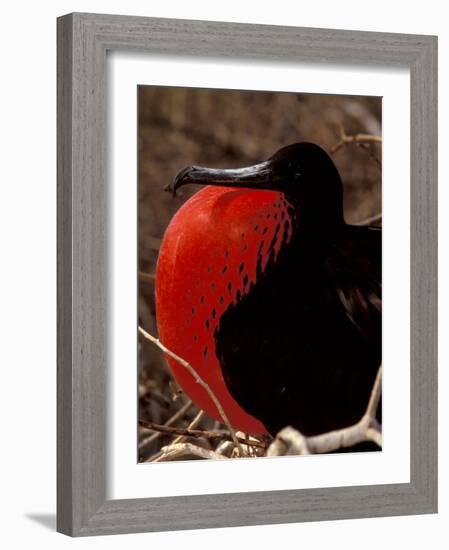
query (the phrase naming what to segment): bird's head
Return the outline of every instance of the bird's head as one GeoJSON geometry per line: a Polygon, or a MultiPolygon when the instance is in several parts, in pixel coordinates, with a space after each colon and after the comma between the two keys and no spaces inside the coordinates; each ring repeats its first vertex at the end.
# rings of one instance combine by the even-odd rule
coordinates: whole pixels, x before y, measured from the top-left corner
{"type": "Polygon", "coordinates": [[[189,166],[180,171],[168,189],[175,193],[177,189],[187,184],[198,184],[257,190],[266,190],[282,192],[292,205],[301,212],[301,219],[309,220],[314,223],[330,225],[343,223],[342,190],[342,183],[338,172],[333,162],[327,153],[320,147],[311,143],[304,142],[290,145],[280,149],[267,160],[251,166],[239,168],[225,169],[211,168],[196,166],[189,166]]]}

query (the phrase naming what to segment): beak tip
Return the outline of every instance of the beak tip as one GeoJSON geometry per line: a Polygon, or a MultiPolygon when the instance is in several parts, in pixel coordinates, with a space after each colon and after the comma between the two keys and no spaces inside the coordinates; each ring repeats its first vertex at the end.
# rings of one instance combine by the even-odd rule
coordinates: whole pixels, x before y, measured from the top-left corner
{"type": "Polygon", "coordinates": [[[173,196],[176,196],[176,192],[178,188],[184,185],[189,182],[189,177],[188,177],[190,173],[194,167],[189,165],[188,167],[181,169],[176,175],[173,181],[165,187],[165,190],[171,192],[173,196]]]}

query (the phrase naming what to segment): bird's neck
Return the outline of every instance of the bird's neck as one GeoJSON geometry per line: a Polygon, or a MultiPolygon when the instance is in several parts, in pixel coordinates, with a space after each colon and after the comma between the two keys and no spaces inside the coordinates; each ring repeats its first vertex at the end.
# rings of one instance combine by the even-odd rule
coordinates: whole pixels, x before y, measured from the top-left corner
{"type": "Polygon", "coordinates": [[[307,234],[309,239],[312,234],[316,238],[331,236],[343,229],[346,225],[343,215],[343,210],[334,205],[327,207],[324,203],[316,207],[306,206],[301,200],[297,200],[289,197],[289,201],[292,206],[292,221],[296,234],[307,234]]]}

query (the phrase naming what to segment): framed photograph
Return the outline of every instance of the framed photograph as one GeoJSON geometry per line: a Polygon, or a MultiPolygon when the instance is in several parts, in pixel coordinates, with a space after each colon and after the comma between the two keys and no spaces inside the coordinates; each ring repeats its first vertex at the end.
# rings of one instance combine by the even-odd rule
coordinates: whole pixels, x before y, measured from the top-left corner
{"type": "Polygon", "coordinates": [[[74,536],[430,513],[437,511],[437,42],[436,37],[72,13],[58,19],[58,531],[74,536]]]}
{"type": "Polygon", "coordinates": [[[381,97],[153,86],[138,87],[139,162],[138,217],[139,231],[139,319],[141,367],[139,373],[139,463],[196,458],[262,457],[288,454],[377,450],[381,447],[380,407],[381,321],[381,121],[382,101],[381,97]],[[168,365],[162,353],[155,354],[154,345],[171,350],[168,365]],[[372,389],[375,412],[365,415],[372,389]],[[307,177],[317,197],[307,199],[307,177]],[[369,132],[347,135],[348,129],[369,132]],[[176,380],[181,393],[173,388],[176,380]]]}

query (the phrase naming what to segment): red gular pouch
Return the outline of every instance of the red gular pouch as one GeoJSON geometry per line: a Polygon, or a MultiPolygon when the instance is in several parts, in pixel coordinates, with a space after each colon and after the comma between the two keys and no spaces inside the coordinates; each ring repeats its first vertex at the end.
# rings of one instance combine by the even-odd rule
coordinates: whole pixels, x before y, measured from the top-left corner
{"type": "MultiPolygon", "coordinates": [[[[244,410],[231,395],[226,385],[217,355],[215,337],[222,315],[230,306],[243,298],[257,283],[257,273],[264,270],[270,258],[275,261],[282,246],[291,239],[292,227],[288,203],[281,192],[207,186],[187,201],[174,216],[165,233],[158,260],[156,282],[156,302],[159,336],[164,345],[191,364],[198,374],[210,387],[221,404],[233,427],[246,433],[261,434],[267,431],[263,424],[244,410]]],[[[170,368],[179,384],[196,405],[218,420],[223,419],[207,392],[179,362],[167,356],[170,368]]]]}

